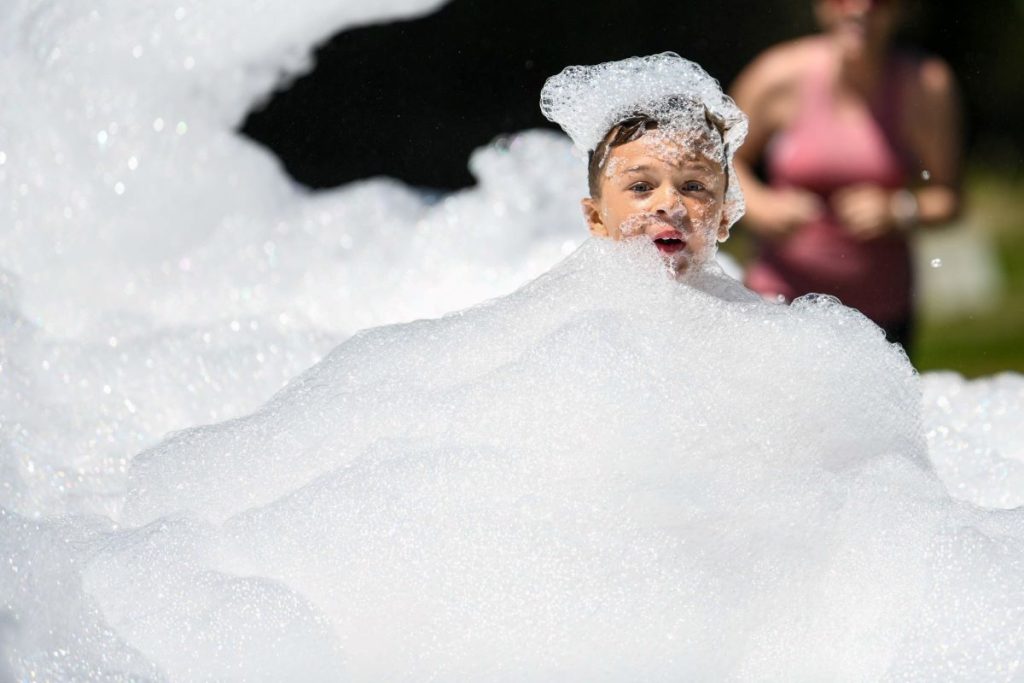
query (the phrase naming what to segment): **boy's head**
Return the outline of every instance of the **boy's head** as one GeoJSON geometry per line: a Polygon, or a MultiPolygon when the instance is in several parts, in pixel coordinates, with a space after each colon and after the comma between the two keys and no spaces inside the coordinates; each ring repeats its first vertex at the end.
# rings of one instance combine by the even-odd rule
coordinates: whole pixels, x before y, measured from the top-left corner
{"type": "Polygon", "coordinates": [[[548,118],[558,123],[573,139],[577,147],[589,154],[588,182],[591,196],[583,200],[584,213],[593,235],[614,239],[647,235],[679,270],[713,256],[716,241],[725,240],[730,226],[743,214],[743,198],[732,167],[732,156],[746,134],[746,118],[713,79],[696,64],[670,53],[589,66],[569,67],[547,81],[541,95],[541,108],[548,118]]]}
{"type": "Polygon", "coordinates": [[[628,117],[612,126],[589,156],[588,180],[590,196],[582,201],[584,215],[593,236],[616,240],[643,236],[651,240],[675,270],[682,271],[713,256],[716,242],[728,238],[729,221],[724,209],[728,188],[728,150],[721,129],[712,116],[696,102],[683,98],[673,98],[662,110],[665,114],[659,119],[643,113],[628,117]]]}

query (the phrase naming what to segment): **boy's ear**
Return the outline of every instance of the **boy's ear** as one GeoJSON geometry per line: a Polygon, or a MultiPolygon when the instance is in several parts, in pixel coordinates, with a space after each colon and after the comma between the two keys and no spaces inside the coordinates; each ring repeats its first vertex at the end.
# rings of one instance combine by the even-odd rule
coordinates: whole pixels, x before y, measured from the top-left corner
{"type": "Polygon", "coordinates": [[[597,200],[591,197],[586,197],[581,202],[581,207],[589,228],[591,235],[601,238],[606,238],[610,235],[603,221],[597,200]]]}
{"type": "Polygon", "coordinates": [[[728,239],[730,232],[729,218],[727,213],[723,210],[717,233],[717,242],[723,242],[728,239]]]}

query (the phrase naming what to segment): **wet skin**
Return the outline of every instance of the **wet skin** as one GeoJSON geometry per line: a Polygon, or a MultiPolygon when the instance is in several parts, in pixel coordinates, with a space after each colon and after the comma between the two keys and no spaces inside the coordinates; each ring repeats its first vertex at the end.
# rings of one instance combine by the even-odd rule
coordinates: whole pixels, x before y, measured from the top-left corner
{"type": "Polygon", "coordinates": [[[816,0],[814,8],[817,20],[824,30],[832,36],[835,45],[844,58],[850,60],[859,60],[868,55],[877,55],[884,54],[898,25],[902,12],[901,3],[897,0],[816,0]]]}
{"type": "Polygon", "coordinates": [[[713,255],[716,241],[724,241],[728,235],[727,219],[724,213],[725,175],[721,163],[694,149],[682,135],[655,130],[631,142],[612,148],[602,176],[599,196],[583,199],[582,207],[592,235],[613,240],[644,238],[651,240],[669,265],[678,273],[707,260],[713,255]]]}

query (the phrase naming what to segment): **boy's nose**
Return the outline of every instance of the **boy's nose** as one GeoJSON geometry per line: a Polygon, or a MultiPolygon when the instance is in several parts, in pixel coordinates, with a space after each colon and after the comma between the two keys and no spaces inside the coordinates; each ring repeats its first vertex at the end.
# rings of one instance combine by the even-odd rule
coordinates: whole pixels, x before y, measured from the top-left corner
{"type": "Polygon", "coordinates": [[[671,213],[677,213],[685,210],[681,195],[674,189],[668,189],[658,196],[655,210],[660,215],[664,217],[671,213]]]}

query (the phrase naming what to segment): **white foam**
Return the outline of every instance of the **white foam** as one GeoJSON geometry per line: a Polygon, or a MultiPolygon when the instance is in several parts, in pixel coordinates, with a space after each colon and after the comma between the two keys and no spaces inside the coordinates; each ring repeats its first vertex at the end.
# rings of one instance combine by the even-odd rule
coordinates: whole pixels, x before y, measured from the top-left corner
{"type": "MultiPolygon", "coordinates": [[[[184,433],[134,460],[125,523],[150,526],[144,542],[130,537],[85,574],[91,595],[114,623],[132,624],[153,613],[148,629],[127,631],[128,643],[152,658],[171,657],[155,634],[183,621],[204,632],[206,621],[170,606],[217,600],[193,578],[207,572],[269,578],[315,605],[355,678],[678,678],[756,677],[766,671],[785,671],[791,678],[879,678],[907,667],[916,674],[965,675],[1013,666],[1007,656],[1024,646],[1012,624],[1024,614],[1024,597],[1009,580],[1022,570],[1024,521],[1019,515],[994,522],[952,504],[929,467],[920,422],[918,381],[904,358],[862,317],[824,297],[784,307],[762,303],[712,271],[691,275],[691,285],[672,282],[649,244],[590,242],[559,267],[516,294],[450,317],[367,331],[347,341],[252,417],[184,433]],[[127,563],[136,575],[169,575],[172,599],[153,594],[150,582],[99,581],[127,563]],[[933,598],[980,605],[966,630],[933,598]],[[179,537],[198,545],[201,561],[178,568],[162,558],[182,555],[179,537]],[[195,518],[206,532],[163,531],[161,519],[195,518]],[[963,649],[965,660],[952,662],[934,644],[963,649]]],[[[291,632],[286,613],[274,627],[291,632]]]]}
{"type": "Polygon", "coordinates": [[[924,416],[931,460],[954,497],[985,507],[1011,509],[1024,506],[1024,377],[1014,373],[1005,373],[989,378],[967,381],[954,373],[932,373],[924,378],[924,416]]]}
{"type": "Polygon", "coordinates": [[[303,69],[313,43],[345,25],[424,11],[436,2],[397,2],[374,8],[310,2],[301,13],[282,3],[261,3],[258,7],[159,2],[132,7],[110,3],[73,10],[18,2],[5,5],[1,23],[6,40],[0,76],[13,85],[0,120],[0,184],[8,200],[0,204],[0,298],[4,343],[0,348],[0,451],[8,485],[0,490],[0,504],[32,517],[61,510],[116,513],[123,495],[125,472],[129,458],[171,430],[248,413],[340,340],[362,327],[442,313],[507,291],[547,268],[579,240],[577,199],[585,186],[566,144],[551,133],[526,133],[481,150],[470,161],[480,189],[432,201],[388,179],[371,180],[313,195],[294,186],[267,152],[231,131],[249,105],[265,95],[281,77],[303,69]],[[532,162],[543,152],[545,168],[532,162]]]}

